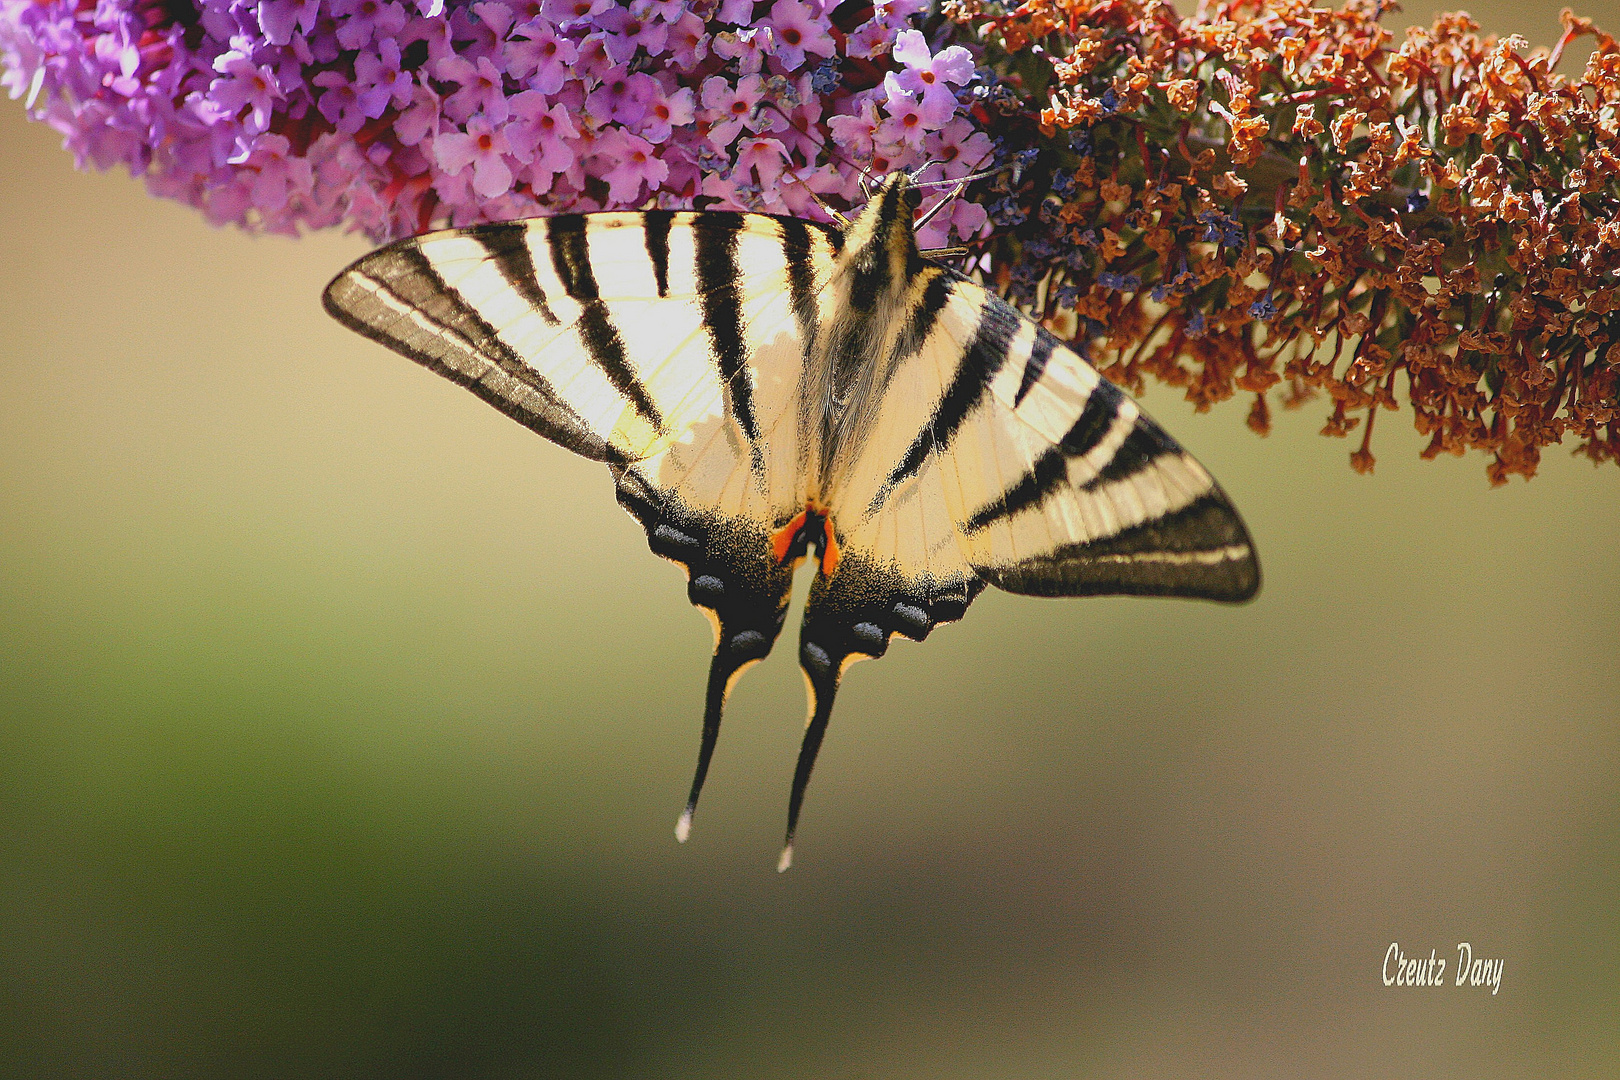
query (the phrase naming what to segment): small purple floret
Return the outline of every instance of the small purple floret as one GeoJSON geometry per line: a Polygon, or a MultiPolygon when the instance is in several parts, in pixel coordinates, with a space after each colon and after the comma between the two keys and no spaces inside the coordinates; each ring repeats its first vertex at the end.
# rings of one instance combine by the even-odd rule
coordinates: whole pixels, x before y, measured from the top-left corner
{"type": "MultiPolygon", "coordinates": [[[[61,133],[82,167],[124,164],[155,194],[195,204],[212,221],[289,234],[341,224],[381,240],[440,226],[550,213],[657,206],[750,209],[823,218],[819,197],[838,207],[860,202],[860,170],[915,169],[931,158],[941,179],[960,177],[991,159],[990,141],[957,95],[974,75],[973,57],[957,45],[933,52],[914,26],[927,0],[879,0],[871,19],[846,40],[829,32],[832,0],[473,0],[196,0],[196,7],[145,0],[0,0],[0,87],[61,133]]],[[[983,208],[961,199],[935,217],[919,239],[940,247],[982,234],[990,225],[983,208]]]]}

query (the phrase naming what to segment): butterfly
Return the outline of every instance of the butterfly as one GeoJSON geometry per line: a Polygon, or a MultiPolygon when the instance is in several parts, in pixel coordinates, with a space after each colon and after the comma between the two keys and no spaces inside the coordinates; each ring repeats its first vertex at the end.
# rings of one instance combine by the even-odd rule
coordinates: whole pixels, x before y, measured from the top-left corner
{"type": "Polygon", "coordinates": [[[843,673],[854,661],[882,656],[895,636],[922,642],[936,626],[959,619],[985,585],[1036,596],[1131,594],[1246,601],[1259,589],[1259,565],[1243,521],[1212,477],[1123,393],[1043,327],[964,275],[920,253],[915,236],[919,189],[905,172],[886,177],[857,216],[830,224],[752,213],[656,210],[565,215],[445,230],[399,241],[358,259],[328,285],[324,305],[340,322],[459,384],[547,439],[608,466],[620,504],[644,526],[651,550],[686,570],[688,599],[712,621],[715,637],[696,772],[675,835],[686,840],[717,740],[725,700],[742,672],[768,655],[785,621],[795,569],[808,556],[816,560],[798,647],[810,712],[794,771],[780,870],[790,866],[802,802],[843,673]]]}

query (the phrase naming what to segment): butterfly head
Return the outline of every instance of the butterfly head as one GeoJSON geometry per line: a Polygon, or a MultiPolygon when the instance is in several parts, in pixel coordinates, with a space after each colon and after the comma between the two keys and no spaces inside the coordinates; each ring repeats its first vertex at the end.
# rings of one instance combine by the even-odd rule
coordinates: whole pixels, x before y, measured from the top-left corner
{"type": "MultiPolygon", "coordinates": [[[[962,176],[924,182],[920,178],[929,168],[943,163],[931,160],[910,173],[899,171],[889,173],[869,199],[865,209],[846,234],[846,244],[853,238],[863,243],[875,240],[896,259],[902,259],[909,270],[916,269],[912,260],[917,254],[915,234],[963,193],[969,184],[1003,170],[998,168],[962,176]],[[924,188],[953,188],[919,217],[924,188]],[[869,227],[864,231],[855,228],[864,223],[869,227]]],[[[943,248],[920,252],[923,257],[967,254],[965,248],[943,248]]]]}
{"type": "Polygon", "coordinates": [[[854,303],[864,309],[880,302],[880,295],[900,288],[920,264],[914,221],[921,196],[908,173],[896,171],[886,176],[866,205],[845,230],[842,259],[852,267],[856,275],[854,303]]]}
{"type": "Polygon", "coordinates": [[[917,175],[903,171],[895,171],[887,174],[878,190],[878,198],[893,190],[897,199],[914,213],[920,206],[922,196],[917,183],[917,175]]]}

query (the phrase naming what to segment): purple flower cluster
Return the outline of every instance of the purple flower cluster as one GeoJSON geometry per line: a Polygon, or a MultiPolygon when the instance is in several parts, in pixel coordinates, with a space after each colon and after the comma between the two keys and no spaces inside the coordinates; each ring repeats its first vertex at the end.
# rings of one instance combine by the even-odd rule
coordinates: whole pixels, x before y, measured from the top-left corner
{"type": "MultiPolygon", "coordinates": [[[[431,228],[560,212],[657,206],[733,208],[822,218],[816,195],[837,207],[860,203],[860,167],[875,173],[939,162],[929,179],[961,177],[991,157],[991,142],[968,110],[974,61],[963,46],[934,47],[914,25],[927,0],[879,0],[866,22],[841,30],[826,0],[475,0],[111,0],[0,0],[0,86],[61,132],[82,167],[124,163],[156,193],[201,207],[211,220],[289,234],[342,223],[380,240],[431,228]]],[[[961,199],[931,222],[920,240],[935,247],[982,234],[988,223],[979,205],[961,199]]]]}

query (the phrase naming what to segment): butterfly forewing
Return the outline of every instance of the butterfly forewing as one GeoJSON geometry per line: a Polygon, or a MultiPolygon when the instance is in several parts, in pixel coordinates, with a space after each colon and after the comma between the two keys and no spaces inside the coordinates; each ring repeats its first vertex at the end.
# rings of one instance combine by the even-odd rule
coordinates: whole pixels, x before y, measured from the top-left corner
{"type": "MultiPolygon", "coordinates": [[[[940,456],[959,496],[953,504],[964,554],[981,578],[1008,591],[1053,595],[1124,593],[1243,600],[1259,588],[1258,563],[1240,518],[1209,474],[1131,400],[1047,332],[1026,319],[1020,332],[1011,336],[984,400],[961,425],[952,447],[940,456]]],[[[971,308],[1012,310],[975,283],[963,281],[956,290],[964,322],[971,308]]]]}
{"type": "Polygon", "coordinates": [[[757,434],[746,352],[729,346],[765,308],[786,303],[793,324],[814,292],[816,267],[830,260],[831,247],[823,228],[756,215],[649,212],[575,215],[449,230],[399,242],[360,259],[328,287],[325,304],[342,322],[462,384],[546,437],[597,460],[637,461],[654,455],[706,418],[732,411],[746,430],[757,434]]]}

